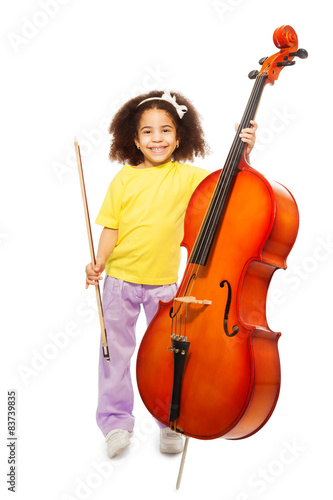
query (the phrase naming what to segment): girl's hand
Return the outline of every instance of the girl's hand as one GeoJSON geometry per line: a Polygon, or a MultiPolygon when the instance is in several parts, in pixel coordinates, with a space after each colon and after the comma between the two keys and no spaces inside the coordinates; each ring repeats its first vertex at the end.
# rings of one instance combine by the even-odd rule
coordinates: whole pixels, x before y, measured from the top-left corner
{"type": "MultiPolygon", "coordinates": [[[[254,146],[256,137],[255,138],[256,131],[258,127],[257,123],[253,120],[250,121],[250,122],[252,126],[251,128],[247,128],[243,129],[239,135],[239,136],[243,142],[247,143],[246,152],[246,160],[249,161],[249,156],[254,146]]],[[[239,124],[235,124],[235,130],[237,131],[239,127],[239,124]]]]}
{"type": "Polygon", "coordinates": [[[86,275],[86,289],[91,285],[98,285],[99,281],[103,279],[101,275],[104,270],[105,266],[97,257],[96,261],[96,265],[94,266],[93,267],[92,263],[87,264],[86,269],[85,267],[86,275]]]}

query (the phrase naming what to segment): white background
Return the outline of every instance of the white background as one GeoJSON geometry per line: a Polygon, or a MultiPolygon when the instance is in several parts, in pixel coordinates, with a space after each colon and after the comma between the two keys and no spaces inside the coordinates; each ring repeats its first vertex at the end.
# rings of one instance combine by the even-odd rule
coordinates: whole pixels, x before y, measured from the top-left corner
{"type": "MultiPolygon", "coordinates": [[[[59,500],[120,498],[121,494],[148,498],[207,498],[222,500],[329,498],[332,489],[331,466],[332,323],[332,294],[330,283],[333,264],[331,145],[331,18],[328,1],[206,0],[125,0],[117,1],[98,0],[24,0],[1,3],[1,188],[0,237],[1,279],[1,359],[0,426],[1,492],[12,498],[7,490],[7,390],[17,390],[17,499],[59,500]],[[284,183],[296,198],[300,213],[300,233],[288,260],[288,270],[276,272],[270,286],[267,313],[271,329],[283,332],[279,343],[282,371],[281,395],[269,423],[253,437],[239,441],[190,441],[181,489],[176,493],[175,486],[181,456],[162,456],[158,450],[158,431],[136,392],[136,427],[132,445],[122,456],[110,461],[105,454],[104,438],[95,424],[99,330],[94,290],[84,288],[84,267],[90,259],[72,139],[77,135],[81,148],[91,219],[95,219],[111,177],[121,168],[108,161],[109,137],[106,129],[116,109],[127,99],[152,88],[178,90],[194,102],[203,119],[203,125],[213,154],[194,164],[212,170],[222,167],[234,135],[234,122],[240,120],[253,84],[246,76],[250,70],[259,68],[258,59],[276,52],[272,39],[274,29],[288,23],[298,32],[299,46],[308,49],[309,58],[283,70],[275,86],[266,86],[257,117],[259,129],[251,164],[269,178],[284,183]]],[[[138,324],[138,341],[146,330],[144,317],[138,324]]],[[[93,224],[95,246],[101,230],[93,224]]]]}

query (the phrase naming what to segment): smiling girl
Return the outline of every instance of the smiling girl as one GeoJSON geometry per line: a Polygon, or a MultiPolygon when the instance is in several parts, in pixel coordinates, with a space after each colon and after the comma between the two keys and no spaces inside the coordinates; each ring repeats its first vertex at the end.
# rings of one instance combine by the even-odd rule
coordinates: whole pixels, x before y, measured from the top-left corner
{"type": "MultiPolygon", "coordinates": [[[[91,263],[86,266],[86,287],[97,284],[105,270],[103,308],[111,359],[108,363],[101,353],[99,365],[99,393],[97,413],[97,423],[106,438],[108,457],[114,457],[129,445],[134,426],[133,405],[134,396],[130,371],[130,361],[136,346],[135,327],[142,304],[148,325],[157,311],[159,301],[167,302],[173,298],[176,292],[181,253],[180,246],[182,239],[185,212],[192,193],[198,185],[210,172],[181,162],[191,161],[197,156],[204,157],[208,150],[201,126],[199,116],[192,104],[179,93],[154,91],[132,99],[119,110],[112,121],[109,130],[113,137],[111,142],[110,159],[125,164],[111,182],[95,223],[103,225],[94,268],[91,263]]],[[[168,453],[177,453],[183,450],[182,437],[160,424],[160,451],[168,453]]],[[[240,136],[247,145],[246,155],[250,153],[255,141],[256,122],[252,122],[252,128],[242,130],[240,136]]]]}

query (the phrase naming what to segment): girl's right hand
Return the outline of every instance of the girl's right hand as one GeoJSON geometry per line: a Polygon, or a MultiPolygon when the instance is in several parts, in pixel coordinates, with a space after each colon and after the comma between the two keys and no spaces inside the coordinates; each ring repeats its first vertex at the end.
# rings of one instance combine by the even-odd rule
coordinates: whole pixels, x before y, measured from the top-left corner
{"type": "Polygon", "coordinates": [[[104,264],[99,261],[99,259],[96,259],[96,264],[94,267],[91,262],[87,265],[85,269],[86,273],[86,289],[91,285],[98,285],[99,281],[103,279],[101,275],[104,270],[105,266],[104,264]]]}

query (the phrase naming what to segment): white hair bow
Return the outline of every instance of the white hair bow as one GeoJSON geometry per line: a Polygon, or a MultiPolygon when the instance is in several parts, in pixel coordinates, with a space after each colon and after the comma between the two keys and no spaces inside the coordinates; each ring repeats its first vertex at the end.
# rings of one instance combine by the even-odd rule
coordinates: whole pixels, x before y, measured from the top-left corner
{"type": "Polygon", "coordinates": [[[161,97],[154,97],[146,99],[140,102],[137,107],[138,107],[145,102],[152,100],[164,100],[170,103],[175,107],[177,112],[180,119],[182,119],[184,115],[188,110],[188,109],[185,105],[181,105],[176,102],[176,98],[175,96],[171,96],[170,92],[167,88],[161,97]]]}

